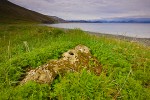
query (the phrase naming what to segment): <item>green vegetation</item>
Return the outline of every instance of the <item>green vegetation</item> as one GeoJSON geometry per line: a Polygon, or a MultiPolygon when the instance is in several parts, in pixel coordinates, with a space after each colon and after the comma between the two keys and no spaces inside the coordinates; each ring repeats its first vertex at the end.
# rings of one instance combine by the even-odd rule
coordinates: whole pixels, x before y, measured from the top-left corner
{"type": "Polygon", "coordinates": [[[114,99],[129,100],[150,100],[150,47],[145,47],[139,44],[129,42],[124,40],[120,40],[113,38],[92,36],[78,29],[70,30],[65,30],[37,25],[33,24],[16,24],[12,25],[0,25],[0,100],[36,100],[59,99],[68,100],[72,99],[81,100],[110,100],[114,99]],[[63,76],[58,76],[52,84],[40,84],[33,82],[29,82],[23,85],[19,85],[19,81],[21,81],[25,75],[26,71],[30,69],[35,68],[47,62],[52,59],[59,59],[62,53],[74,47],[79,44],[85,45],[91,49],[91,53],[98,59],[102,66],[102,72],[100,76],[97,76],[93,73],[89,72],[84,69],[81,72],[67,73],[63,76]]]}

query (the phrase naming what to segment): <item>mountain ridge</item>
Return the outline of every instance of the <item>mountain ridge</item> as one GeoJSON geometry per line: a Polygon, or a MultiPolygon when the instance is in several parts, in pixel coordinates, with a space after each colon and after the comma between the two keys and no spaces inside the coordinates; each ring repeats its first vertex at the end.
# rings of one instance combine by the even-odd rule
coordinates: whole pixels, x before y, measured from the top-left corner
{"type": "Polygon", "coordinates": [[[57,17],[57,20],[55,17],[51,16],[44,15],[34,11],[32,11],[23,7],[17,5],[10,2],[11,1],[5,0],[0,0],[0,22],[3,23],[12,23],[20,21],[26,22],[30,22],[45,23],[55,23],[62,22],[66,21],[62,19],[57,17]]]}
{"type": "Polygon", "coordinates": [[[76,22],[89,23],[150,23],[150,18],[104,18],[106,19],[102,19],[88,20],[67,20],[70,22],[76,22]]]}

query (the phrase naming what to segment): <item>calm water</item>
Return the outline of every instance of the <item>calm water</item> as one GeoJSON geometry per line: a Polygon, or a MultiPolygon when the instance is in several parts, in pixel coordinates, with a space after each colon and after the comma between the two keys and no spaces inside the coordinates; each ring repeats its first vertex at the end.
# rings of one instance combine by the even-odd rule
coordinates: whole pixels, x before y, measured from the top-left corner
{"type": "Polygon", "coordinates": [[[136,23],[61,23],[59,24],[51,24],[50,26],[62,28],[66,28],[70,29],[79,28],[83,30],[88,31],[102,33],[110,34],[121,35],[132,37],[145,38],[150,38],[150,24],[136,23]]]}

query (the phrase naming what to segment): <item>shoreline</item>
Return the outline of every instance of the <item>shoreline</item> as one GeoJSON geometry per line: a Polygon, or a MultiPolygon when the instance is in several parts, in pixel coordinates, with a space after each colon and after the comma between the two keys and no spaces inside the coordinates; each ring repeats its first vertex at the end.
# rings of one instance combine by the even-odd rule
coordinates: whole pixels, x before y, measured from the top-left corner
{"type": "MultiPolygon", "coordinates": [[[[110,37],[114,38],[128,41],[133,42],[135,42],[141,44],[145,46],[148,46],[149,48],[150,44],[150,38],[142,38],[132,37],[120,35],[110,34],[106,33],[94,32],[82,30],[83,31],[91,35],[102,36],[110,37]]],[[[72,30],[74,29],[64,28],[63,28],[51,26],[43,25],[49,27],[57,28],[65,30],[72,30]]]]}
{"type": "Polygon", "coordinates": [[[105,33],[101,33],[95,32],[86,31],[82,30],[85,32],[89,34],[99,36],[103,36],[110,37],[118,39],[125,40],[132,42],[136,42],[146,46],[150,46],[150,38],[141,38],[131,37],[120,35],[109,34],[105,33]]]}
{"type": "MultiPolygon", "coordinates": [[[[88,31],[82,30],[83,31],[91,35],[99,36],[103,36],[110,37],[118,39],[125,40],[132,42],[136,42],[141,44],[145,46],[150,46],[150,38],[140,38],[125,36],[121,35],[117,35],[105,33],[95,32],[88,31]]],[[[55,27],[53,28],[57,28],[65,30],[72,30],[74,29],[63,28],[55,27]]],[[[52,27],[51,25],[50,27],[52,27]]],[[[48,25],[48,27],[49,27],[49,26],[48,25]]]]}

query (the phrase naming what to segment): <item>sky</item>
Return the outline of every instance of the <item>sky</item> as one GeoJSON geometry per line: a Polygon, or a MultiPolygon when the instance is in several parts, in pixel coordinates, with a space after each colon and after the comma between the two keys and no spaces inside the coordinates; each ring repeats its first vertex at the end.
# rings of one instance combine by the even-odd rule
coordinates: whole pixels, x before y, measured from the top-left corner
{"type": "Polygon", "coordinates": [[[32,10],[33,10],[46,15],[55,16],[62,18],[66,20],[84,20],[108,18],[128,17],[132,17],[139,18],[143,17],[150,18],[150,0],[7,0],[9,1],[26,8],[32,10]]]}

